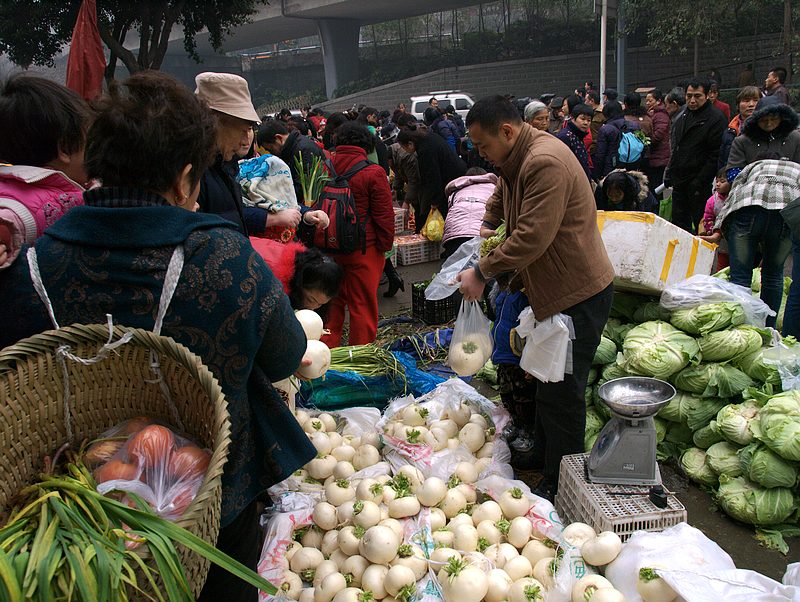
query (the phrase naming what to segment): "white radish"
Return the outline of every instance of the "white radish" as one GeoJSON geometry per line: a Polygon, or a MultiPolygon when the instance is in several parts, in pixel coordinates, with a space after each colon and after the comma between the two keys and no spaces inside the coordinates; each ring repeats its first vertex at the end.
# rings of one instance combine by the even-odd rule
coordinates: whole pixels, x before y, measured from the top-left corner
{"type": "Polygon", "coordinates": [[[401,565],[396,565],[389,568],[384,581],[384,586],[389,596],[396,598],[400,597],[401,591],[404,595],[402,596],[407,599],[415,589],[417,579],[413,570],[407,566],[401,565]]]}
{"type": "Polygon", "coordinates": [[[351,462],[347,461],[339,461],[334,468],[332,476],[335,480],[343,479],[347,479],[353,475],[356,471],[351,462]]]}
{"type": "Polygon", "coordinates": [[[491,463],[492,459],[489,457],[484,457],[479,459],[475,462],[474,466],[479,475],[483,474],[489,467],[491,463]]]}
{"type": "Polygon", "coordinates": [[[386,526],[377,525],[368,529],[360,541],[359,550],[364,557],[371,562],[377,564],[388,564],[395,556],[400,543],[400,539],[392,529],[386,526]]]}
{"type": "MultiPolygon", "coordinates": [[[[327,429],[328,436],[331,443],[332,449],[343,445],[343,437],[336,431],[331,429],[327,429]]],[[[335,421],[334,426],[335,428],[335,421]]]]}
{"type": "Polygon", "coordinates": [[[295,312],[295,317],[303,329],[305,333],[307,340],[319,340],[323,334],[324,327],[322,318],[314,310],[302,309],[295,312]]]}
{"type": "Polygon", "coordinates": [[[611,531],[603,531],[595,537],[588,540],[581,546],[580,552],[585,561],[594,566],[605,566],[614,560],[619,554],[622,547],[622,543],[620,537],[615,533],[611,531]]]}
{"type": "Polygon", "coordinates": [[[309,418],[310,418],[310,414],[306,411],[301,409],[296,409],[294,414],[295,418],[302,427],[309,418]]]}
{"type": "Polygon", "coordinates": [[[338,521],[336,507],[329,503],[324,501],[316,504],[312,514],[312,520],[317,526],[326,531],[330,531],[336,528],[338,521]]]}
{"type": "Polygon", "coordinates": [[[280,594],[290,600],[298,600],[303,587],[301,578],[295,573],[290,571],[286,571],[283,577],[283,581],[278,589],[282,593],[280,594]]]}
{"type": "Polygon", "coordinates": [[[527,558],[531,563],[535,567],[540,560],[544,558],[554,558],[556,554],[556,550],[537,539],[532,539],[523,547],[521,554],[527,558]]]}
{"type": "Polygon", "coordinates": [[[457,560],[461,560],[461,555],[457,550],[447,547],[439,547],[441,548],[436,548],[431,552],[430,559],[432,566],[437,566],[448,562],[452,558],[456,558],[457,560]]]}
{"type": "Polygon", "coordinates": [[[531,506],[531,502],[520,488],[513,487],[504,491],[499,497],[498,502],[502,510],[505,517],[510,520],[517,517],[526,515],[531,506]]]}
{"type": "Polygon", "coordinates": [[[379,526],[384,526],[390,528],[397,536],[398,540],[402,541],[404,534],[404,529],[403,525],[399,520],[392,518],[386,518],[380,520],[379,526]]]}
{"type": "Polygon", "coordinates": [[[295,553],[290,561],[290,566],[291,570],[301,576],[303,580],[310,582],[313,580],[313,572],[324,559],[322,552],[318,549],[304,547],[295,553]]]}
{"type": "Polygon", "coordinates": [[[462,525],[474,525],[470,516],[463,511],[454,517],[449,521],[447,526],[453,531],[457,526],[462,525]]]}
{"type": "Polygon", "coordinates": [[[456,489],[449,489],[446,494],[440,505],[447,518],[452,518],[465,509],[467,505],[467,501],[464,495],[456,489]]]}
{"type": "Polygon", "coordinates": [[[378,524],[381,519],[381,511],[379,506],[374,502],[367,500],[358,500],[354,503],[353,520],[354,525],[367,529],[378,524]]]}
{"type": "Polygon", "coordinates": [[[574,547],[580,549],[586,541],[593,539],[597,535],[594,529],[590,526],[581,522],[574,522],[563,529],[562,538],[565,542],[574,547]]]}
{"type": "Polygon", "coordinates": [[[612,588],[603,588],[595,591],[589,598],[590,602],[626,602],[625,596],[619,590],[612,588]]]}
{"type": "Polygon", "coordinates": [[[347,587],[347,583],[343,574],[338,572],[327,575],[322,581],[319,586],[314,588],[314,598],[315,602],[330,602],[336,594],[343,590],[347,587]]]}
{"type": "Polygon", "coordinates": [[[645,602],[671,602],[677,598],[677,594],[668,583],[661,578],[653,568],[644,567],[639,570],[639,574],[636,586],[637,591],[645,602]]]}
{"type": "Polygon", "coordinates": [[[352,521],[354,513],[354,508],[355,500],[350,500],[345,502],[336,508],[338,524],[343,526],[353,524],[352,521]]]}
{"type": "Polygon", "coordinates": [[[356,449],[349,445],[339,445],[331,450],[330,453],[332,455],[339,461],[343,461],[352,462],[356,452],[356,449]]]}
{"type": "Polygon", "coordinates": [[[502,569],[504,566],[506,558],[501,549],[499,544],[493,544],[486,548],[483,552],[484,556],[498,569],[502,569]]]}
{"type": "Polygon", "coordinates": [[[331,455],[322,455],[311,460],[305,467],[309,475],[313,478],[322,481],[332,475],[337,462],[336,458],[331,455]]]}
{"type": "Polygon", "coordinates": [[[468,448],[470,452],[474,453],[483,447],[486,442],[485,439],[485,430],[480,425],[473,423],[467,423],[460,431],[458,437],[461,443],[462,443],[468,448]]]}
{"type": "Polygon", "coordinates": [[[321,546],[323,538],[323,532],[317,527],[312,524],[301,537],[300,542],[304,547],[311,548],[321,549],[321,546]]]}
{"type": "Polygon", "coordinates": [[[509,589],[508,598],[508,602],[542,602],[544,599],[545,589],[542,583],[534,578],[527,577],[515,581],[509,589]]]}
{"type": "Polygon", "coordinates": [[[389,502],[388,507],[389,517],[397,519],[415,516],[420,512],[421,507],[418,499],[413,495],[407,495],[409,496],[399,497],[389,502]]]}
{"type": "Polygon", "coordinates": [[[384,586],[386,575],[388,572],[389,568],[383,565],[371,564],[364,572],[361,579],[362,588],[366,592],[371,592],[376,600],[380,600],[386,598],[388,594],[384,586]]]}
{"type": "Polygon", "coordinates": [[[303,547],[298,541],[293,541],[288,545],[284,554],[284,558],[286,561],[290,561],[293,555],[303,547]]]}
{"type": "Polygon", "coordinates": [[[356,494],[349,480],[345,478],[339,478],[325,487],[325,493],[327,501],[337,507],[348,501],[354,501],[356,494]]]}
{"type": "Polygon", "coordinates": [[[477,526],[477,532],[479,539],[479,543],[482,539],[487,545],[498,544],[503,540],[503,534],[499,528],[490,520],[483,520],[477,526]]]}
{"type": "Polygon", "coordinates": [[[442,546],[449,548],[454,545],[455,537],[454,533],[450,529],[445,527],[432,532],[431,536],[435,546],[442,546]]]}
{"type": "MultiPolygon", "coordinates": [[[[312,584],[314,588],[319,587],[323,579],[328,575],[339,572],[337,564],[332,560],[328,559],[323,561],[317,566],[312,584]]],[[[336,534],[336,531],[330,533],[336,534]]]]}
{"type": "Polygon", "coordinates": [[[586,575],[577,581],[573,586],[571,594],[571,602],[585,602],[591,598],[595,591],[602,589],[609,588],[613,589],[613,585],[606,579],[599,575],[586,575]]]}
{"type": "Polygon", "coordinates": [[[544,586],[548,590],[555,586],[555,577],[558,567],[558,560],[554,557],[543,557],[534,565],[533,572],[534,578],[544,585],[544,586]]]}
{"type": "Polygon", "coordinates": [[[476,482],[479,475],[473,463],[467,462],[461,462],[456,465],[453,475],[454,473],[462,483],[467,483],[471,484],[476,482]]]}
{"type": "Polygon", "coordinates": [[[330,367],[331,357],[330,349],[323,342],[316,340],[308,340],[307,347],[303,360],[310,360],[311,365],[302,365],[297,369],[297,373],[304,378],[311,380],[322,377],[330,367]]]}
{"type": "Polygon", "coordinates": [[[349,587],[336,594],[331,602],[367,602],[364,598],[364,592],[360,588],[354,587],[349,587]]]}
{"type": "Polygon", "coordinates": [[[477,551],[479,537],[477,529],[472,524],[470,520],[470,523],[459,525],[453,529],[454,537],[454,548],[460,551],[467,552],[477,551]]]}
{"type": "Polygon", "coordinates": [[[403,466],[398,470],[397,474],[402,475],[408,479],[411,491],[414,492],[418,489],[425,480],[425,476],[419,469],[412,465],[408,464],[403,466]]]}
{"type": "Polygon", "coordinates": [[[377,448],[369,444],[362,444],[356,451],[352,463],[355,469],[359,471],[374,465],[380,462],[380,454],[377,448]]]}
{"type": "Polygon", "coordinates": [[[315,432],[308,435],[311,442],[317,450],[318,454],[325,455],[330,454],[332,449],[330,438],[326,432],[315,432]]]}
{"type": "Polygon", "coordinates": [[[428,572],[428,562],[422,549],[418,546],[414,544],[404,544],[398,547],[397,557],[391,561],[390,566],[401,565],[409,567],[414,573],[417,582],[428,572]]]}
{"type": "Polygon", "coordinates": [[[433,421],[430,425],[431,429],[435,428],[439,428],[446,433],[448,438],[458,437],[459,426],[453,420],[447,419],[433,421]]]}
{"type": "Polygon", "coordinates": [[[522,515],[511,520],[510,526],[506,536],[508,541],[518,549],[522,549],[527,544],[531,537],[532,531],[532,522],[522,515]]]}
{"type": "Polygon", "coordinates": [[[298,602],[314,602],[314,587],[310,588],[303,588],[300,593],[298,600],[298,602]]]}
{"type": "Polygon", "coordinates": [[[473,509],[472,516],[473,521],[476,525],[485,520],[495,523],[499,521],[503,518],[503,513],[501,507],[494,500],[489,500],[477,506],[473,509]]]}
{"type": "Polygon", "coordinates": [[[454,487],[463,494],[468,504],[474,504],[477,500],[477,493],[475,488],[473,485],[462,483],[454,487]]]}
{"type": "Polygon", "coordinates": [[[309,417],[303,425],[303,428],[306,433],[310,435],[316,432],[327,432],[324,423],[317,417],[309,417]]]}
{"type": "Polygon", "coordinates": [[[481,448],[475,452],[476,458],[481,459],[491,459],[494,453],[494,442],[488,440],[481,448]]]}
{"type": "Polygon", "coordinates": [[[358,555],[360,541],[366,531],[362,527],[347,526],[342,528],[339,532],[337,540],[338,546],[343,552],[349,556],[358,555]]]}
{"type": "Polygon", "coordinates": [[[472,409],[466,404],[462,402],[455,408],[449,408],[446,412],[446,416],[457,424],[458,427],[463,427],[470,419],[472,415],[472,409]]]}
{"type": "Polygon", "coordinates": [[[483,429],[487,429],[489,425],[487,420],[485,416],[481,414],[477,413],[473,413],[469,420],[470,423],[474,423],[480,425],[483,429]]]}
{"type": "Polygon", "coordinates": [[[353,555],[346,559],[342,566],[341,571],[348,579],[348,585],[359,587],[361,587],[363,574],[370,564],[370,563],[367,559],[360,555],[353,555]]]}
{"type": "Polygon", "coordinates": [[[447,443],[449,438],[446,432],[442,428],[434,427],[429,430],[429,437],[426,441],[429,446],[432,447],[434,452],[443,450],[447,447],[447,443]]]}
{"type": "Polygon", "coordinates": [[[428,477],[418,489],[416,494],[419,501],[422,505],[430,507],[435,506],[443,500],[448,490],[447,486],[443,480],[436,477],[428,477]]]}
{"type": "Polygon", "coordinates": [[[361,434],[361,440],[360,442],[362,445],[367,444],[379,449],[381,446],[381,440],[379,432],[369,432],[361,434]]]}
{"type": "Polygon", "coordinates": [[[518,551],[515,547],[508,543],[499,543],[500,552],[505,558],[506,563],[510,560],[520,555],[518,551]]]}
{"type": "Polygon", "coordinates": [[[516,581],[526,577],[531,577],[533,573],[533,568],[527,558],[523,556],[519,556],[512,558],[506,562],[503,568],[513,581],[516,581]]]}
{"type": "Polygon", "coordinates": [[[342,549],[337,549],[331,554],[330,559],[331,561],[335,562],[338,571],[341,572],[341,568],[344,564],[344,562],[350,557],[341,550],[342,549]]]}
{"type": "Polygon", "coordinates": [[[438,576],[445,602],[480,602],[488,592],[488,579],[485,573],[479,567],[471,565],[464,559],[460,560],[450,559],[447,564],[439,571],[438,576]]]}
{"type": "Polygon", "coordinates": [[[488,588],[485,600],[487,602],[502,602],[507,600],[509,590],[513,582],[506,572],[498,567],[490,571],[488,575],[488,588]]]}
{"type": "Polygon", "coordinates": [[[326,431],[330,433],[336,431],[337,427],[336,421],[334,417],[328,413],[324,412],[319,414],[317,418],[322,421],[325,426],[326,431]]]}
{"type": "Polygon", "coordinates": [[[445,526],[447,521],[447,518],[444,513],[440,508],[430,508],[430,525],[431,531],[435,531],[445,526]]]}
{"type": "Polygon", "coordinates": [[[426,424],[426,420],[429,413],[429,410],[418,405],[419,404],[412,403],[404,408],[402,412],[402,420],[406,425],[413,426],[422,426],[426,424]]]}

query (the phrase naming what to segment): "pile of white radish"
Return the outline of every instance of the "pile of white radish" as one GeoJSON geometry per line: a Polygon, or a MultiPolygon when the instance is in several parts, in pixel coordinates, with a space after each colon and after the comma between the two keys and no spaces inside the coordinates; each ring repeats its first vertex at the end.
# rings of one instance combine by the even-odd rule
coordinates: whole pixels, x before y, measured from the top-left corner
{"type": "Polygon", "coordinates": [[[447,449],[455,449],[462,445],[479,460],[479,473],[483,471],[490,463],[494,450],[495,429],[485,415],[475,410],[467,403],[462,402],[458,408],[446,410],[440,419],[432,420],[428,408],[416,403],[409,404],[391,418],[384,427],[384,432],[388,435],[412,444],[423,444],[429,446],[435,452],[447,449]]]}
{"type": "Polygon", "coordinates": [[[310,380],[322,377],[330,367],[331,359],[330,349],[324,343],[319,340],[325,332],[323,328],[323,322],[320,316],[312,310],[303,309],[295,312],[295,316],[305,332],[307,340],[307,348],[303,360],[310,360],[311,364],[298,368],[298,375],[310,380]]]}
{"type": "MultiPolygon", "coordinates": [[[[615,532],[605,531],[598,534],[591,526],[580,522],[576,522],[566,526],[562,533],[562,537],[565,543],[579,551],[584,561],[600,570],[617,558],[622,548],[621,538],[615,532]]],[[[600,575],[587,575],[576,582],[572,591],[572,602],[626,602],[623,594],[614,588],[611,582],[600,575]]]]}

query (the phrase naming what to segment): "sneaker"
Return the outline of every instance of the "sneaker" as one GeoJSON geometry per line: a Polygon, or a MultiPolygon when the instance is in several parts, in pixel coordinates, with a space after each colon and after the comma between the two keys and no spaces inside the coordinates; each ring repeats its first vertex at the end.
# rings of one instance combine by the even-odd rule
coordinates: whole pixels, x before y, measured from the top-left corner
{"type": "Polygon", "coordinates": [[[501,436],[504,440],[510,443],[516,438],[519,433],[519,429],[512,423],[514,422],[509,422],[506,427],[502,430],[501,436]]]}
{"type": "Polygon", "coordinates": [[[527,432],[521,429],[514,440],[508,445],[512,450],[517,452],[524,453],[531,451],[534,446],[534,441],[532,436],[527,432]]]}

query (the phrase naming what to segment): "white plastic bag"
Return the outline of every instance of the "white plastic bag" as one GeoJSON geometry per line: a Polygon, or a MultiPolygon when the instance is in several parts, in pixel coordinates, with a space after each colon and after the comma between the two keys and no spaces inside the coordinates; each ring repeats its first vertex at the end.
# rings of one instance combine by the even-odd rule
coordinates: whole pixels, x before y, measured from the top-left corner
{"type": "Polygon", "coordinates": [[[462,301],[455,324],[448,354],[447,364],[458,376],[473,376],[482,368],[491,357],[493,349],[493,342],[490,331],[491,323],[484,314],[478,301],[462,301]]]}
{"type": "Polygon", "coordinates": [[[787,391],[795,389],[800,389],[800,346],[789,347],[779,342],[778,344],[763,352],[762,357],[764,364],[773,365],[780,374],[782,390],[787,391]]]}
{"type": "Polygon", "coordinates": [[[465,242],[449,257],[445,260],[439,272],[425,290],[425,299],[433,301],[446,299],[459,289],[460,283],[456,281],[457,275],[462,271],[473,261],[478,259],[481,244],[484,239],[480,237],[475,237],[465,242]]]}
{"type": "Polygon", "coordinates": [[[520,337],[525,338],[525,343],[520,360],[520,367],[527,372],[542,382],[559,382],[564,380],[564,374],[572,374],[572,341],[575,337],[574,329],[571,317],[560,313],[540,321],[536,320],[531,308],[527,307],[520,313],[520,323],[516,330],[520,337]]]}
{"type": "Polygon", "coordinates": [[[312,523],[313,506],[303,506],[304,501],[302,497],[293,500],[287,497],[285,501],[290,506],[297,506],[293,510],[269,513],[264,542],[258,566],[258,574],[278,587],[278,596],[270,596],[263,592],[258,593],[260,602],[276,599],[287,599],[280,595],[281,588],[288,565],[285,556],[287,548],[292,544],[295,529],[312,523]]]}
{"type": "Polygon", "coordinates": [[[747,323],[755,326],[764,327],[768,316],[777,315],[761,300],[753,296],[750,288],[737,285],[727,281],[707,275],[697,274],[683,281],[668,287],[661,294],[660,303],[663,308],[671,310],[692,308],[711,303],[728,302],[737,302],[741,305],[745,315],[747,323]]]}

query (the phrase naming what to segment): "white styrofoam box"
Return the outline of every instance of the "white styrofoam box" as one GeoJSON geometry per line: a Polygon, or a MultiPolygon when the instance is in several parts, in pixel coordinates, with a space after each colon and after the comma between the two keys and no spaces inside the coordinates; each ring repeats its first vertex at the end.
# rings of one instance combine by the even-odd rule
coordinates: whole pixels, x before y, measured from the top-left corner
{"type": "Polygon", "coordinates": [[[695,274],[710,274],[713,266],[716,246],[700,239],[652,213],[638,212],[619,212],[597,211],[597,221],[608,255],[615,270],[615,289],[623,291],[656,294],[661,292],[665,287],[681,281],[695,274]]]}

